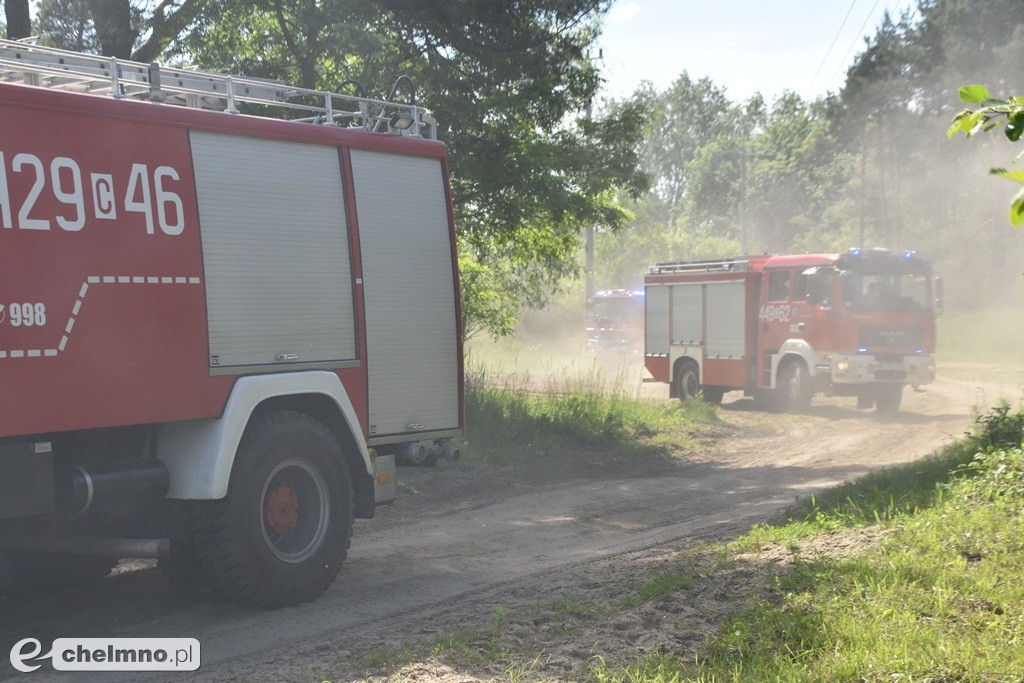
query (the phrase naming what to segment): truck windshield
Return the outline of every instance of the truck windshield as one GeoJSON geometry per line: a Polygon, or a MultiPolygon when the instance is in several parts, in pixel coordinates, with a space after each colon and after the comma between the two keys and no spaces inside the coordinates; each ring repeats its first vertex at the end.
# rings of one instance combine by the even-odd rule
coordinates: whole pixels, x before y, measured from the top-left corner
{"type": "Polygon", "coordinates": [[[643,321],[643,302],[632,298],[602,299],[591,299],[591,317],[593,321],[607,324],[614,323],[630,323],[643,321]]]}
{"type": "Polygon", "coordinates": [[[895,274],[865,273],[845,269],[840,276],[843,300],[846,306],[855,310],[893,312],[925,312],[931,310],[930,279],[925,273],[905,273],[895,274]]]}

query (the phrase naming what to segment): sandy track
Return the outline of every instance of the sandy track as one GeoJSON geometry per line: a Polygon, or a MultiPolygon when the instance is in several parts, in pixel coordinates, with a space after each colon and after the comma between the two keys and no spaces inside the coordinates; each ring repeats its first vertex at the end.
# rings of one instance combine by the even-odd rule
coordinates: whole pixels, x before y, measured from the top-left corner
{"type": "Polygon", "coordinates": [[[967,430],[980,391],[988,401],[1001,394],[1020,397],[1020,387],[945,378],[918,394],[907,389],[903,413],[888,422],[853,408],[851,399],[817,401],[808,416],[774,415],[760,412],[737,393],[728,395],[720,414],[725,422],[711,447],[684,456],[680,465],[634,474],[620,469],[531,474],[504,468],[486,470],[455,467],[402,471],[401,499],[370,521],[358,521],[349,559],[334,586],[314,604],[268,612],[181,600],[152,568],[130,566],[89,592],[47,596],[5,606],[0,617],[0,645],[6,653],[19,638],[35,637],[45,644],[57,637],[193,637],[202,643],[201,680],[305,680],[327,675],[353,653],[402,644],[439,629],[452,630],[465,621],[485,619],[494,605],[526,600],[564,582],[578,581],[582,571],[613,572],[620,559],[730,536],[813,491],[879,467],[924,456],[967,430]]]}

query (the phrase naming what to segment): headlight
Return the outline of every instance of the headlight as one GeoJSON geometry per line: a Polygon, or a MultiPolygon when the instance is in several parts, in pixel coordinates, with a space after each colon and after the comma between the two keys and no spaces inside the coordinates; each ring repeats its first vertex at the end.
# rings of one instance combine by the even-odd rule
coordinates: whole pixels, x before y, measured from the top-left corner
{"type": "Polygon", "coordinates": [[[850,363],[844,360],[836,362],[836,370],[839,372],[847,372],[850,368],[850,363]]]}

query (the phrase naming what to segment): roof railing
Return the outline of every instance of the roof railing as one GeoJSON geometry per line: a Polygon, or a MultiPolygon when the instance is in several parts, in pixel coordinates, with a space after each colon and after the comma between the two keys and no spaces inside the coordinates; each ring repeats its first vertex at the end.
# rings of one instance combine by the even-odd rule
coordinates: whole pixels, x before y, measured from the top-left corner
{"type": "Polygon", "coordinates": [[[728,259],[658,263],[650,267],[649,271],[652,275],[691,272],[737,272],[749,270],[749,260],[744,258],[728,259]]]}
{"type": "MultiPolygon", "coordinates": [[[[422,107],[412,104],[296,87],[275,80],[234,76],[188,68],[171,67],[154,62],[150,64],[53,48],[35,44],[29,39],[18,41],[0,39],[0,82],[16,83],[90,94],[105,94],[118,99],[134,99],[239,114],[238,104],[260,105],[296,113],[300,116],[290,120],[328,125],[346,125],[372,131],[437,139],[437,123],[422,107]]],[[[254,109],[245,113],[268,116],[254,109]]]]}

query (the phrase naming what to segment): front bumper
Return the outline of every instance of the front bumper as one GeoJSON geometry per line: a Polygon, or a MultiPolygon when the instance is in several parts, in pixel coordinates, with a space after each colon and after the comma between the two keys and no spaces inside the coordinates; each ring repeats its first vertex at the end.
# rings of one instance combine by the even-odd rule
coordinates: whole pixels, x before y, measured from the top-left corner
{"type": "Polygon", "coordinates": [[[879,358],[873,355],[859,354],[833,354],[828,359],[832,382],[838,384],[865,384],[877,382],[886,382],[917,385],[931,383],[935,378],[935,361],[931,356],[923,355],[905,356],[897,359],[887,358],[879,358]]]}

